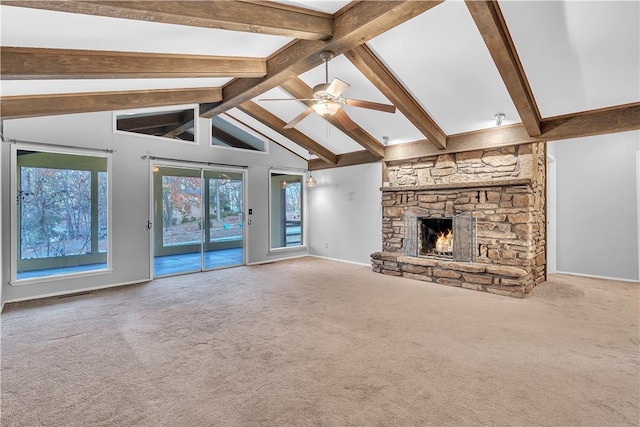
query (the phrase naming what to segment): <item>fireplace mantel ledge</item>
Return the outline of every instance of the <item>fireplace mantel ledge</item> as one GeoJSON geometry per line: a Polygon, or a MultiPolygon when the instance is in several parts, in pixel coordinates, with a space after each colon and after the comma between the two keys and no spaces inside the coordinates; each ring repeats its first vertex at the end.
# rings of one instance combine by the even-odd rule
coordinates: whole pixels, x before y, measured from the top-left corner
{"type": "Polygon", "coordinates": [[[532,183],[532,178],[519,178],[521,179],[498,180],[474,182],[464,182],[454,183],[438,184],[414,186],[380,187],[380,191],[385,192],[414,191],[425,191],[447,189],[466,189],[471,188],[494,187],[509,186],[524,185],[528,185],[532,183]]]}

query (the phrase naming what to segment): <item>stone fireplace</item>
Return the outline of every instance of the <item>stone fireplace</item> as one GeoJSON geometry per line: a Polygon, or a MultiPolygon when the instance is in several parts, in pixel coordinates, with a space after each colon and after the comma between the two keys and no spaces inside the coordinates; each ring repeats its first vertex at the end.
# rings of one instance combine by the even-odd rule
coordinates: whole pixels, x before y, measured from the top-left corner
{"type": "Polygon", "coordinates": [[[385,163],[385,179],[390,185],[382,188],[383,221],[382,225],[383,251],[372,254],[373,270],[380,273],[511,296],[521,297],[545,279],[545,152],[543,143],[533,143],[516,146],[428,157],[385,163]]]}

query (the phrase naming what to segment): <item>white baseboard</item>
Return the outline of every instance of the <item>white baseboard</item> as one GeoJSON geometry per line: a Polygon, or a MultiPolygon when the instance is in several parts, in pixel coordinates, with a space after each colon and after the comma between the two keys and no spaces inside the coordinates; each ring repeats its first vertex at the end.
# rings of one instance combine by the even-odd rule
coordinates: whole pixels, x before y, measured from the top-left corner
{"type": "Polygon", "coordinates": [[[631,279],[620,278],[604,276],[586,274],[570,272],[561,271],[557,271],[549,274],[561,274],[575,276],[591,278],[606,280],[618,281],[634,283],[640,284],[640,281],[631,279]]]}
{"type": "Polygon", "coordinates": [[[346,260],[328,257],[316,255],[309,254],[309,256],[315,257],[317,258],[335,261],[364,266],[371,267],[371,263],[363,263],[346,260]]]}
{"type": "Polygon", "coordinates": [[[41,299],[74,294],[87,292],[124,286],[143,283],[150,282],[152,279],[142,279],[140,280],[120,283],[90,287],[76,289],[56,292],[34,296],[13,299],[2,302],[2,310],[6,303],[11,303],[41,299]]]}
{"type": "Polygon", "coordinates": [[[258,265],[265,264],[292,259],[300,258],[310,256],[307,254],[301,254],[299,255],[271,259],[247,263],[245,264],[248,266],[258,265]]]}

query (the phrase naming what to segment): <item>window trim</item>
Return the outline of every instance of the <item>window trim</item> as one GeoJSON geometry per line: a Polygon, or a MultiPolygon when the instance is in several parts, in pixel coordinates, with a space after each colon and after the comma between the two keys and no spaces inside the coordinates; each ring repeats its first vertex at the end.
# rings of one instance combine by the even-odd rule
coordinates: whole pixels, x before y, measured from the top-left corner
{"type": "Polygon", "coordinates": [[[47,276],[17,279],[18,265],[18,259],[20,255],[20,249],[18,245],[18,226],[19,226],[17,197],[11,197],[11,209],[10,214],[11,230],[10,235],[11,243],[10,278],[9,285],[14,286],[21,286],[56,281],[63,279],[101,275],[112,273],[113,248],[112,205],[112,153],[99,153],[94,151],[71,148],[67,149],[59,147],[53,149],[46,147],[35,147],[31,144],[15,143],[11,148],[10,186],[12,195],[17,195],[18,189],[17,177],[18,173],[18,151],[33,151],[44,153],[106,158],[107,186],[107,226],[109,231],[107,235],[106,268],[80,272],[64,273],[47,276]]]}

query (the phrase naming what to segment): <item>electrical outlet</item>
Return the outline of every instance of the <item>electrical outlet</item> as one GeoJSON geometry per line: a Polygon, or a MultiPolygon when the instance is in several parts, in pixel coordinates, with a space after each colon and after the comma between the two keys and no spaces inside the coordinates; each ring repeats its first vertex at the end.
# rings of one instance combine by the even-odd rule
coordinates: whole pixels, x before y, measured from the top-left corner
{"type": "Polygon", "coordinates": [[[252,208],[248,209],[248,214],[251,215],[252,215],[252,209],[250,209],[252,208]]]}

